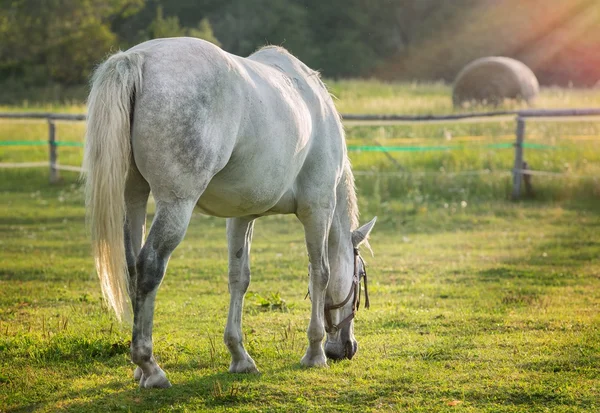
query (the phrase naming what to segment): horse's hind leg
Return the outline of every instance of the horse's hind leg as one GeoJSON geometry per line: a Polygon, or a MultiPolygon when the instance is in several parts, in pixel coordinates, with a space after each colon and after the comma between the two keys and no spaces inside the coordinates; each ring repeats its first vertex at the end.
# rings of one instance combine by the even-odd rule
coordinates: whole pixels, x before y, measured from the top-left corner
{"type": "Polygon", "coordinates": [[[255,363],[243,346],[243,338],[241,324],[244,296],[249,285],[250,279],[249,255],[254,223],[252,218],[245,217],[227,219],[227,230],[229,261],[229,281],[230,303],[227,323],[224,336],[224,340],[231,354],[232,359],[229,370],[233,373],[258,373],[255,363]]]}
{"type": "MultiPolygon", "coordinates": [[[[147,205],[150,189],[149,185],[139,172],[134,162],[132,162],[127,177],[125,193],[126,219],[124,229],[125,250],[128,270],[130,298],[133,305],[136,294],[136,282],[137,278],[136,261],[142,247],[144,237],[147,205]]],[[[139,381],[142,375],[141,367],[137,367],[134,373],[134,378],[139,381]]]]}
{"type": "Polygon", "coordinates": [[[163,278],[170,255],[184,237],[196,200],[179,200],[173,203],[157,202],[157,211],[149,235],[138,257],[136,266],[137,278],[134,305],[134,322],[131,347],[132,361],[141,368],[140,387],[148,388],[153,387],[171,387],[162,369],[157,364],[153,356],[152,332],[155,301],[158,288],[163,278]]]}

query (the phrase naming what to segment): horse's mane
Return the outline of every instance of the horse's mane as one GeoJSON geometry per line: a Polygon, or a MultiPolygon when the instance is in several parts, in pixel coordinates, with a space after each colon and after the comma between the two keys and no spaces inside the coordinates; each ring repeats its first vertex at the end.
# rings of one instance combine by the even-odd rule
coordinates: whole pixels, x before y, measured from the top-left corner
{"type": "Polygon", "coordinates": [[[350,160],[346,156],[344,167],[344,171],[341,184],[343,184],[346,190],[346,196],[348,215],[350,222],[350,229],[355,230],[359,225],[359,212],[358,208],[354,177],[351,168],[350,160]]]}

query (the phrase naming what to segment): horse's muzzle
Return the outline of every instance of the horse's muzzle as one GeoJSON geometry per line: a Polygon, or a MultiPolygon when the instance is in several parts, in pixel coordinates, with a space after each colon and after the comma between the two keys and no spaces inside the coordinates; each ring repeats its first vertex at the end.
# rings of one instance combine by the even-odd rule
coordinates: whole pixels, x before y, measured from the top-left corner
{"type": "Polygon", "coordinates": [[[327,341],[325,344],[325,353],[328,358],[335,361],[345,359],[352,359],[356,353],[358,349],[358,345],[356,341],[351,339],[341,342],[337,342],[327,341]]]}

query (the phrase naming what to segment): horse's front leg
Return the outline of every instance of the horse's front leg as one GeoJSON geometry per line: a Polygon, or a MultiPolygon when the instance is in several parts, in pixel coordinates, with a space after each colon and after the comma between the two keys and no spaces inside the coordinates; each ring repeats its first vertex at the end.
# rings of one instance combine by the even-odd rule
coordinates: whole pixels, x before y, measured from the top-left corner
{"type": "Polygon", "coordinates": [[[310,265],[309,284],[309,290],[312,303],[311,316],[307,333],[309,344],[305,354],[301,360],[302,365],[308,367],[327,367],[327,361],[322,343],[325,335],[324,324],[324,310],[326,289],[329,281],[330,270],[328,256],[328,235],[332,217],[324,210],[317,214],[306,217],[298,215],[304,226],[310,265]]]}
{"type": "Polygon", "coordinates": [[[254,223],[251,217],[227,219],[227,230],[229,261],[229,281],[230,303],[228,317],[224,335],[224,341],[230,352],[232,360],[230,365],[229,372],[236,373],[259,373],[255,363],[243,346],[242,323],[242,314],[244,298],[250,282],[250,268],[249,257],[254,223]]]}

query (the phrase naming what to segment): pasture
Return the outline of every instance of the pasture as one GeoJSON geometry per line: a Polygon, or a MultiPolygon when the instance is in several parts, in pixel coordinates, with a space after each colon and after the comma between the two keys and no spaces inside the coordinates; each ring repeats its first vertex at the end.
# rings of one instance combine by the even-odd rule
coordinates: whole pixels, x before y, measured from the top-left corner
{"type": "MultiPolygon", "coordinates": [[[[524,151],[531,168],[568,175],[534,178],[535,199],[509,202],[513,151],[492,146],[514,141],[514,121],[347,127],[349,146],[410,146],[422,149],[388,153],[357,151],[349,152],[356,174],[362,224],[378,214],[371,241],[374,257],[362,251],[369,266],[370,310],[360,309],[354,327],[360,350],[352,361],[330,362],[328,369],[301,369],[299,361],[305,350],[310,304],[306,298],[308,262],[300,223],[292,216],[274,216],[257,220],[252,251],[252,280],[245,304],[243,325],[247,347],[262,374],[256,376],[228,374],[229,355],[222,339],[228,304],[225,220],[195,214],[182,244],[174,253],[158,296],[154,331],[156,355],[174,387],[167,390],[140,390],[133,379],[133,366],[129,361],[129,327],[119,325],[102,301],[85,229],[83,199],[75,173],[62,171],[63,183],[50,187],[47,169],[0,169],[0,412],[9,411],[336,411],[587,412],[600,410],[600,182],[600,118],[565,122],[528,122],[526,142],[539,144],[524,151]],[[443,145],[460,147],[436,152],[425,147],[443,145]]],[[[368,81],[330,82],[341,113],[449,113],[453,109],[447,85],[391,85],[368,81]]],[[[543,89],[536,107],[599,107],[600,90],[543,89]]],[[[46,122],[0,121],[0,140],[46,140],[46,122]]],[[[46,161],[47,146],[0,147],[0,162],[46,161]]],[[[59,140],[80,143],[84,127],[82,123],[59,123],[59,140]]],[[[82,105],[25,105],[0,110],[41,110],[82,113],[82,105]]],[[[76,166],[81,162],[81,148],[60,147],[59,161],[76,166]]]]}

